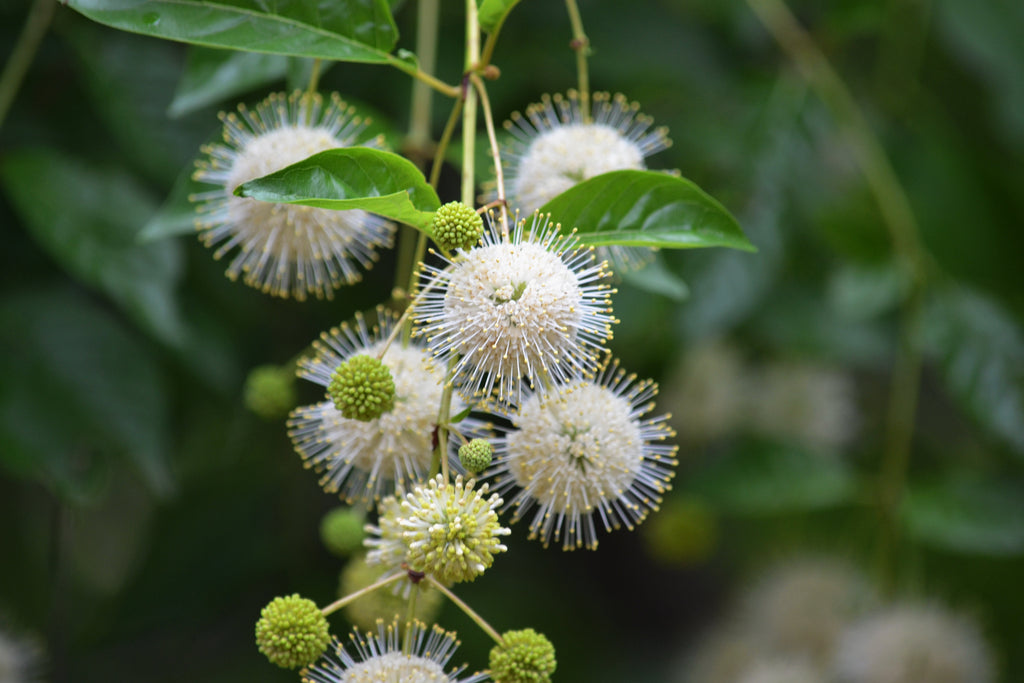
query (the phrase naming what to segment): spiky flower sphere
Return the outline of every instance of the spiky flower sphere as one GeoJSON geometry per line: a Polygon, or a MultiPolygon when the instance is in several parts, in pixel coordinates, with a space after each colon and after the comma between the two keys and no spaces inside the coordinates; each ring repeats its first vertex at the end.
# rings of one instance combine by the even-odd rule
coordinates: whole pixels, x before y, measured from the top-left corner
{"type": "Polygon", "coordinates": [[[364,517],[361,512],[351,508],[340,506],[331,510],[322,518],[319,529],[321,539],[327,549],[337,556],[344,557],[361,548],[365,533],[363,529],[364,525],[364,517]]]}
{"type": "Polygon", "coordinates": [[[345,418],[366,422],[374,420],[393,409],[395,397],[395,384],[388,366],[375,357],[359,354],[348,359],[336,368],[327,387],[327,392],[337,408],[345,418]]]}
{"type": "MultiPolygon", "coordinates": [[[[418,344],[404,345],[397,339],[387,349],[381,359],[394,380],[394,408],[369,421],[350,419],[343,415],[331,399],[294,410],[288,422],[289,436],[307,466],[322,472],[320,484],[327,493],[338,493],[347,503],[358,502],[373,506],[380,497],[391,494],[397,487],[424,480],[429,470],[433,452],[432,437],[443,390],[444,367],[418,344]]],[[[363,316],[357,314],[355,322],[331,330],[314,343],[314,357],[299,362],[299,375],[325,388],[330,384],[337,368],[349,359],[360,354],[376,358],[398,319],[391,313],[378,308],[376,326],[371,329],[363,316]]],[[[475,418],[467,417],[459,423],[460,430],[468,437],[488,434],[487,426],[475,418]]],[[[461,468],[455,455],[458,441],[454,434],[449,441],[451,465],[461,468]]],[[[465,410],[465,403],[456,396],[452,403],[453,414],[465,410]]]]}
{"type": "Polygon", "coordinates": [[[296,403],[295,376],[290,368],[273,365],[264,365],[254,368],[248,375],[243,392],[243,399],[247,408],[264,419],[272,420],[286,416],[296,403]]]}
{"type": "Polygon", "coordinates": [[[273,663],[283,668],[297,668],[309,665],[323,654],[331,640],[328,623],[325,617],[313,601],[303,598],[297,594],[285,597],[277,597],[264,607],[255,629],[257,645],[260,651],[273,663]]]}
{"type": "MultiPolygon", "coordinates": [[[[381,615],[407,614],[410,597],[401,591],[395,591],[389,586],[371,592],[345,605],[343,609],[346,617],[353,625],[363,629],[373,629],[381,615]]],[[[350,595],[373,584],[389,573],[377,565],[372,565],[367,562],[365,555],[360,554],[352,558],[345,566],[340,575],[339,597],[350,595]]],[[[415,589],[406,582],[408,589],[418,591],[415,603],[415,618],[431,623],[439,612],[444,596],[426,582],[420,582],[415,589]]]]}
{"type": "Polygon", "coordinates": [[[470,206],[461,202],[455,201],[444,204],[435,212],[432,227],[433,237],[439,246],[446,251],[452,251],[456,249],[468,250],[477,244],[480,240],[484,232],[483,218],[470,206]]]}
{"type": "Polygon", "coordinates": [[[506,415],[515,428],[496,442],[496,464],[487,474],[496,478],[496,489],[502,494],[517,486],[519,490],[506,506],[514,508],[513,523],[522,518],[534,505],[539,506],[530,524],[530,538],[539,538],[544,545],[562,540],[563,549],[597,548],[595,517],[599,518],[607,532],[624,525],[631,530],[658,506],[674,473],[676,446],[661,442],[675,434],[666,424],[667,415],[644,419],[654,406],[651,400],[658,390],[652,381],[636,382],[636,375],[628,375],[615,363],[608,365],[594,380],[576,380],[559,386],[559,395],[548,398],[535,394],[527,398],[517,411],[506,415]]]}
{"type": "Polygon", "coordinates": [[[366,544],[371,550],[367,557],[370,563],[394,567],[406,564],[410,569],[428,574],[444,584],[472,581],[493,564],[494,555],[507,550],[498,537],[511,533],[509,529],[500,525],[496,510],[503,500],[496,494],[483,498],[488,491],[487,483],[474,491],[474,480],[465,483],[460,475],[453,484],[445,484],[442,475],[438,476],[399,498],[389,498],[382,502],[379,526],[368,526],[367,530],[376,537],[367,539],[366,544]]]}
{"type": "Polygon", "coordinates": [[[467,396],[480,392],[489,396],[496,389],[498,401],[518,401],[523,384],[542,388],[548,381],[559,382],[575,376],[593,374],[602,343],[611,337],[611,324],[617,322],[611,314],[608,286],[600,282],[607,276],[602,264],[595,264],[591,249],[580,247],[574,235],[563,235],[549,217],[536,215],[530,221],[518,222],[506,240],[492,217],[482,245],[457,258],[442,269],[425,265],[424,297],[413,313],[432,352],[441,360],[455,359],[455,385],[467,396]]]}
{"type": "Polygon", "coordinates": [[[866,618],[847,629],[840,640],[834,658],[833,680],[837,683],[983,683],[991,683],[994,679],[991,654],[981,634],[972,622],[937,605],[897,604],[866,618]]]}
{"type": "Polygon", "coordinates": [[[435,625],[430,629],[417,620],[405,625],[407,642],[411,644],[411,650],[404,653],[397,619],[386,625],[383,620],[377,619],[377,634],[363,634],[356,630],[349,636],[349,648],[336,640],[331,651],[315,664],[303,671],[302,683],[478,683],[487,679],[486,673],[476,673],[464,678],[459,678],[465,665],[445,673],[444,669],[459,644],[454,632],[448,632],[435,625]]]}
{"type": "MultiPolygon", "coordinates": [[[[505,152],[507,198],[511,205],[529,215],[556,196],[585,180],[610,171],[646,169],[645,158],[670,146],[666,127],[650,130],[653,120],[639,113],[639,105],[629,102],[622,94],[594,93],[591,121],[586,120],[576,91],[569,91],[568,95],[543,96],[541,103],[528,106],[524,116],[516,112],[504,126],[513,136],[505,152]]],[[[640,268],[652,259],[651,249],[631,247],[610,247],[609,254],[616,270],[640,268]]]]}
{"type": "Polygon", "coordinates": [[[472,440],[468,443],[461,446],[458,452],[460,461],[465,469],[470,473],[476,475],[483,471],[491,464],[492,460],[493,449],[489,441],[477,438],[472,440]]]}
{"type": "Polygon", "coordinates": [[[523,630],[509,631],[502,634],[503,645],[496,646],[490,651],[489,662],[492,677],[496,683],[549,683],[556,668],[555,650],[551,642],[542,634],[528,628],[523,630]]]}
{"type": "Polygon", "coordinates": [[[225,274],[233,280],[240,276],[246,284],[274,296],[304,300],[310,292],[318,298],[332,298],[334,288],[361,280],[360,268],[368,268],[378,259],[377,249],[391,246],[394,230],[393,224],[360,210],[337,211],[297,205],[269,203],[233,195],[240,184],[276,171],[324,150],[357,145],[380,147],[380,139],[366,140],[362,134],[366,124],[335,93],[326,104],[321,96],[296,92],[289,96],[274,93],[252,111],[240,104],[237,114],[222,114],[223,142],[204,146],[193,179],[220,187],[191,197],[199,203],[197,223],[203,244],[217,247],[214,255],[218,259],[238,247],[225,274]]]}

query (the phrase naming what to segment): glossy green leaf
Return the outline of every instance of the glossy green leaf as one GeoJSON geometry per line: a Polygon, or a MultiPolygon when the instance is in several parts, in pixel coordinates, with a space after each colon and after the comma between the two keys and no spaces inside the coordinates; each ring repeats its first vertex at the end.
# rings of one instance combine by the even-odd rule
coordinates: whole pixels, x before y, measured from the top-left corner
{"type": "Polygon", "coordinates": [[[351,147],[324,151],[274,173],[242,184],[234,191],[237,195],[270,202],[299,204],[337,210],[361,209],[410,225],[429,234],[433,213],[441,204],[436,193],[430,186],[419,169],[411,162],[396,154],[366,147],[351,147]]]}
{"type": "Polygon", "coordinates": [[[106,293],[147,330],[166,343],[177,346],[183,341],[184,329],[175,294],[182,267],[181,244],[171,241],[138,245],[135,235],[154,213],[155,203],[133,177],[117,170],[92,167],[47,149],[10,153],[0,163],[0,178],[15,209],[40,246],[74,276],[106,293]]]}
{"type": "Polygon", "coordinates": [[[155,492],[168,493],[174,485],[169,463],[169,410],[166,385],[159,360],[145,343],[102,307],[74,290],[43,290],[9,295],[0,301],[0,376],[0,441],[5,465],[23,475],[37,478],[72,498],[87,496],[103,457],[115,456],[127,459],[155,492]]]}
{"type": "Polygon", "coordinates": [[[199,46],[190,46],[183,73],[167,113],[174,117],[234,98],[253,89],[284,78],[289,69],[290,58],[282,55],[226,50],[211,49],[199,46]]]}
{"type": "Polygon", "coordinates": [[[962,472],[947,476],[939,480],[910,485],[901,507],[901,517],[909,535],[923,543],[957,552],[1000,556],[1024,554],[1024,483],[1008,481],[1004,478],[990,478],[974,473],[962,472]]]}
{"type": "Polygon", "coordinates": [[[596,245],[616,244],[668,248],[729,247],[750,251],[756,250],[747,239],[736,221],[722,205],[690,181],[680,177],[654,171],[622,170],[603,174],[582,182],[551,200],[540,209],[568,229],[575,227],[585,243],[596,245]]]}
{"type": "Polygon", "coordinates": [[[949,391],[977,421],[1013,448],[1019,455],[1024,456],[1024,334],[1008,313],[992,300],[964,288],[949,288],[936,291],[925,309],[924,330],[925,343],[931,354],[938,359],[949,391]]]}
{"type": "Polygon", "coordinates": [[[842,460],[806,450],[794,445],[762,442],[746,442],[694,474],[687,482],[687,490],[703,496],[722,511],[737,514],[773,514],[826,508],[846,503],[853,499],[859,487],[855,474],[842,460]]]}
{"type": "Polygon", "coordinates": [[[257,0],[237,0],[213,2],[205,0],[69,0],[68,5],[96,22],[126,31],[204,46],[343,61],[386,63],[397,39],[397,31],[386,0],[314,0],[286,0],[268,5],[257,0]]]}
{"type": "Polygon", "coordinates": [[[520,0],[482,0],[479,4],[478,13],[478,17],[481,28],[486,32],[490,33],[501,26],[504,22],[511,10],[518,4],[520,0]]]}
{"type": "Polygon", "coordinates": [[[662,254],[657,254],[654,261],[640,270],[630,270],[621,273],[623,282],[646,292],[662,295],[677,301],[684,301],[689,295],[689,289],[684,281],[668,268],[662,254]]]}

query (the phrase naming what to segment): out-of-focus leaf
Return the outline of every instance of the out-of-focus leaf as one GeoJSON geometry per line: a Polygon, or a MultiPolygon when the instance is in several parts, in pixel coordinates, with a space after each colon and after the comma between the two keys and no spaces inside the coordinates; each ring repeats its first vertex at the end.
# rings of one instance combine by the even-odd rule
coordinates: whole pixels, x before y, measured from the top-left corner
{"type": "Polygon", "coordinates": [[[60,491],[78,497],[89,488],[98,457],[116,455],[129,461],[154,491],[165,495],[174,487],[168,459],[168,410],[164,377],[151,351],[109,314],[83,296],[62,290],[15,294],[0,301],[0,391],[0,443],[4,444],[2,461],[11,468],[55,486],[60,491]]]}
{"type": "Polygon", "coordinates": [[[485,31],[489,33],[500,27],[514,7],[518,4],[520,0],[480,0],[478,12],[478,17],[481,28],[485,31]]]}
{"type": "Polygon", "coordinates": [[[1007,481],[1003,478],[987,478],[975,473],[963,473],[950,475],[939,480],[909,486],[901,508],[901,516],[908,533],[919,541],[955,552],[990,555],[1015,555],[1024,553],[1024,483],[1007,481]]]}
{"type": "Polygon", "coordinates": [[[949,391],[976,420],[1011,446],[1019,455],[1024,456],[1024,335],[1007,313],[993,301],[975,292],[962,288],[947,288],[935,291],[925,309],[924,338],[929,352],[939,360],[949,391]]]}
{"type": "Polygon", "coordinates": [[[0,163],[0,178],[14,207],[39,244],[70,273],[109,295],[136,321],[162,341],[177,346],[183,338],[183,325],[174,294],[182,266],[181,245],[171,241],[138,245],[135,235],[153,213],[154,203],[133,177],[116,170],[93,168],[49,150],[31,150],[8,154],[0,163]]]}
{"type": "Polygon", "coordinates": [[[677,301],[683,301],[689,296],[689,290],[685,282],[666,266],[663,256],[659,252],[653,262],[639,270],[631,270],[621,273],[622,280],[629,285],[646,292],[663,295],[677,301]]]}
{"type": "Polygon", "coordinates": [[[386,0],[317,0],[313,2],[290,0],[273,4],[273,9],[256,0],[235,0],[228,2],[213,2],[202,0],[68,0],[70,6],[96,22],[126,31],[204,46],[343,61],[386,63],[397,39],[397,31],[386,0]]]}
{"type": "Polygon", "coordinates": [[[211,49],[192,45],[188,52],[184,70],[167,113],[174,117],[227,100],[255,88],[283,78],[288,72],[290,60],[287,56],[249,52],[211,49]]]}
{"type": "Polygon", "coordinates": [[[667,248],[728,247],[755,252],[736,221],[722,205],[690,181],[680,177],[654,171],[622,170],[603,174],[580,183],[546,203],[540,210],[567,228],[577,228],[582,242],[595,245],[615,244],[667,248]]]}
{"type": "Polygon", "coordinates": [[[760,442],[746,442],[698,471],[687,482],[687,490],[704,497],[714,506],[727,513],[756,515],[793,512],[831,507],[849,502],[858,492],[859,484],[852,470],[841,460],[805,450],[795,445],[760,442]]]}
{"type": "Polygon", "coordinates": [[[894,310],[908,291],[909,283],[908,274],[893,263],[878,265],[845,265],[835,270],[828,284],[828,292],[830,303],[840,315],[852,319],[865,319],[874,317],[894,310]]]}
{"type": "Polygon", "coordinates": [[[137,238],[139,242],[147,242],[185,234],[195,234],[196,206],[188,197],[207,188],[202,184],[192,179],[194,168],[189,166],[182,171],[164,203],[139,232],[137,238]]]}
{"type": "Polygon", "coordinates": [[[362,209],[413,226],[429,235],[434,211],[441,205],[436,193],[413,163],[393,153],[362,147],[352,147],[324,151],[274,173],[242,184],[234,191],[237,195],[270,202],[299,204],[337,210],[362,209]]]}

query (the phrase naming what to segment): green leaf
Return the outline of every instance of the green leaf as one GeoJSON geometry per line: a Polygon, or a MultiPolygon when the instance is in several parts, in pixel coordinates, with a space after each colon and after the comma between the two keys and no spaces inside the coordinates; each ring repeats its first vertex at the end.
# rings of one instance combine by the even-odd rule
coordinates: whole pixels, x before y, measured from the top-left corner
{"type": "Polygon", "coordinates": [[[219,103],[266,84],[284,78],[288,71],[290,58],[280,55],[213,49],[197,46],[191,46],[188,53],[183,74],[168,110],[168,116],[177,117],[209,105],[219,103]]]}
{"type": "Polygon", "coordinates": [[[182,267],[181,245],[173,241],[137,244],[136,234],[154,212],[154,202],[133,177],[117,170],[91,167],[49,150],[29,150],[8,154],[0,163],[0,178],[15,209],[39,245],[74,276],[109,295],[133,318],[163,342],[179,346],[185,333],[175,294],[182,267]]]}
{"type": "Polygon", "coordinates": [[[909,535],[924,543],[956,552],[999,556],[1024,554],[1024,484],[1007,480],[1002,477],[984,477],[976,473],[959,472],[925,483],[913,484],[909,486],[901,507],[901,517],[909,535]]]}
{"type": "Polygon", "coordinates": [[[551,200],[539,209],[567,228],[576,227],[583,242],[595,245],[616,244],[665,248],[730,247],[748,251],[756,250],[747,239],[736,221],[724,207],[689,180],[657,171],[620,170],[600,175],[578,184],[551,200]]]}
{"type": "Polygon", "coordinates": [[[9,295],[0,301],[0,390],[0,461],[18,473],[41,480],[76,500],[89,493],[101,458],[112,455],[128,459],[153,491],[166,494],[174,487],[168,459],[169,426],[166,383],[157,358],[149,347],[113,316],[90,299],[71,290],[25,292],[9,295]]]}
{"type": "Polygon", "coordinates": [[[180,235],[196,233],[196,206],[188,197],[204,190],[207,186],[192,179],[194,167],[189,166],[183,169],[164,203],[138,233],[137,240],[141,243],[153,241],[180,235]]]}
{"type": "Polygon", "coordinates": [[[486,32],[491,33],[502,25],[510,12],[521,0],[483,0],[479,3],[478,18],[481,28],[486,32]]]}
{"type": "Polygon", "coordinates": [[[938,358],[947,387],[967,412],[990,431],[1007,443],[1020,455],[1024,455],[1024,335],[1009,315],[992,300],[965,288],[937,289],[926,306],[923,325],[925,343],[931,354],[938,358]]]}
{"type": "Polygon", "coordinates": [[[687,483],[689,492],[704,496],[722,511],[737,514],[761,515],[820,509],[848,503],[858,492],[858,483],[852,471],[842,460],[806,450],[794,445],[763,442],[747,442],[694,474],[687,483]]]}
{"type": "Polygon", "coordinates": [[[70,6],[96,22],[123,30],[155,37],[211,47],[352,62],[386,63],[397,39],[397,30],[386,0],[284,0],[269,5],[258,0],[224,0],[217,2],[202,0],[67,0],[70,6]]]}
{"type": "Polygon", "coordinates": [[[429,235],[434,211],[440,206],[440,201],[418,168],[411,162],[393,153],[365,147],[352,147],[324,151],[274,173],[242,184],[235,191],[236,195],[277,203],[292,203],[338,210],[361,209],[413,226],[429,235]]]}
{"type": "Polygon", "coordinates": [[[689,289],[684,281],[680,278],[666,266],[663,255],[659,253],[653,262],[641,269],[626,271],[621,273],[622,280],[629,285],[646,292],[663,295],[677,301],[684,301],[689,295],[689,289]]]}

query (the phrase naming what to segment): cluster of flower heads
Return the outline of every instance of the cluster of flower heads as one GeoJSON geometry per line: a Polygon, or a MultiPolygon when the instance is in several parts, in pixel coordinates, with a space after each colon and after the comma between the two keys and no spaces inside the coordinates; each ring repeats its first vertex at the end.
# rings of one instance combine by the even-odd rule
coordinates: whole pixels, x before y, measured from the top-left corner
{"type": "Polygon", "coordinates": [[[756,580],[718,631],[709,635],[681,665],[678,681],[686,683],[932,683],[991,683],[994,679],[992,656],[975,623],[934,601],[902,600],[883,602],[863,575],[848,565],[835,560],[816,558],[780,565],[756,580]]]}

